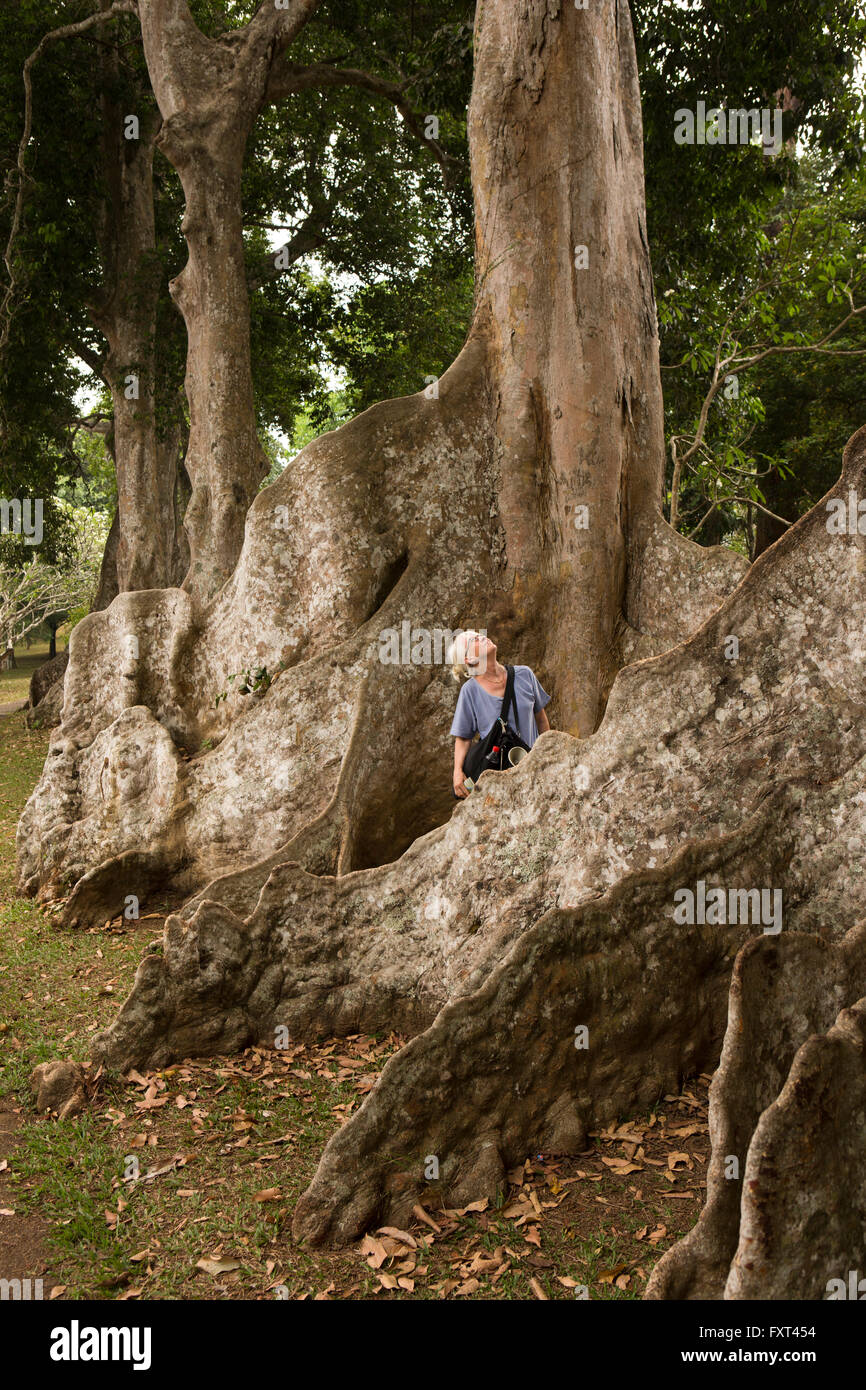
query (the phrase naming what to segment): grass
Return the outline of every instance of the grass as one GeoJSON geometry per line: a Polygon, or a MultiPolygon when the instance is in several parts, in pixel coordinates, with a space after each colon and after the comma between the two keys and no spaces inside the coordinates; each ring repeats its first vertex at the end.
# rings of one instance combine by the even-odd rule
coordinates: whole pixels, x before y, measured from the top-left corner
{"type": "Polygon", "coordinates": [[[381,1234],[340,1253],[307,1249],[291,1241],[291,1216],[331,1134],[357,1109],[401,1039],[393,1035],[353,1036],[280,1052],[249,1048],[242,1056],[191,1060],[145,1076],[99,1077],[87,1113],[63,1123],[35,1114],[29,1074],[38,1061],[67,1056],[86,1062],[93,1032],[111,1021],[132,982],[137,963],[163,923],[164,910],[133,923],[118,919],[88,931],[61,929],[38,905],[15,892],[14,837],[17,818],[41,771],[49,735],[25,729],[21,713],[0,719],[0,1096],[21,1109],[22,1119],[0,1203],[25,1216],[39,1215],[49,1223],[45,1253],[47,1284],[63,1298],[127,1299],[349,1298],[502,1300],[573,1299],[585,1288],[590,1299],[625,1300],[640,1297],[658,1255],[692,1226],[700,1209],[707,1150],[705,1076],[676,1097],[662,1098],[653,1112],[596,1135],[586,1153],[570,1158],[529,1155],[523,1168],[514,1170],[501,1205],[460,1212],[444,1209],[432,1186],[425,1207],[436,1226],[415,1222],[408,1240],[381,1234]]]}
{"type": "Polygon", "coordinates": [[[28,699],[30,680],[34,670],[48,659],[48,643],[34,644],[31,648],[21,647],[15,651],[16,667],[9,670],[0,670],[0,704],[28,699]]]}

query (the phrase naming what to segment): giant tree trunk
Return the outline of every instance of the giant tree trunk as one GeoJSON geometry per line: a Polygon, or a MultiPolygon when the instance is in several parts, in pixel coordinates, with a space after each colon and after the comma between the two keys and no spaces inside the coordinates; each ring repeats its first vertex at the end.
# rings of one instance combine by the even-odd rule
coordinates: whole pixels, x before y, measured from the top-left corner
{"type": "MultiPolygon", "coordinates": [[[[481,7],[470,131],[479,243],[477,308],[466,346],[437,392],[385,403],[307,447],[249,510],[245,548],[233,577],[202,616],[184,596],[168,593],[127,601],[107,626],[88,619],[74,633],[70,685],[80,703],[70,758],[131,759],[141,769],[138,795],[121,797],[108,824],[104,776],[94,805],[83,787],[58,819],[50,788],[66,760],[54,758],[22,829],[22,878],[48,894],[88,873],[88,892],[115,873],[105,865],[144,844],[159,875],[196,889],[228,864],[253,862],[302,836],[304,861],[319,872],[343,872],[391,860],[451,811],[447,729],[453,690],[428,663],[387,666],[377,660],[382,629],[487,626],[507,656],[533,665],[555,694],[554,723],[586,736],[596,726],[606,690],[625,656],[662,649],[692,632],[743,572],[738,557],[689,544],[662,523],[659,507],[663,458],[658,364],[649,262],[644,239],[639,101],[631,29],[624,0],[583,12],[536,1],[517,10],[503,2],[481,7]],[[234,694],[230,675],[283,662],[288,668],[262,701],[234,694]],[[50,869],[28,850],[32,818],[55,843],[50,869]],[[172,770],[159,788],[148,741],[161,746],[172,770]],[[221,740],[215,750],[186,764],[176,750],[221,740]],[[575,269],[575,247],[588,246],[589,269],[575,269]],[[92,681],[91,661],[107,669],[107,684],[92,681]],[[227,776],[243,779],[230,798],[221,790],[227,776]]],[[[160,30],[161,3],[142,7],[149,61],[154,43],[174,43],[189,81],[231,48],[160,30]]],[[[169,140],[194,139],[200,124],[168,78],[160,95],[169,140]]],[[[188,458],[223,409],[218,392],[205,415],[194,411],[188,458]]],[[[223,461],[220,487],[231,492],[235,460],[223,461]]],[[[195,310],[206,326],[206,311],[223,312],[208,299],[195,310]]]]}
{"type": "MultiPolygon", "coordinates": [[[[98,921],[166,882],[197,895],[167,926],[164,957],[149,956],[101,1053],[113,1064],[144,1063],[271,1039],[283,1022],[298,1035],[392,1025],[420,1034],[386,1069],[375,1092],[330,1146],[296,1228],[315,1239],[349,1237],[377,1214],[410,1206],[420,1182],[416,1156],[440,1152],[446,1192],[484,1190],[533,1142],[573,1149],[592,1123],[674,1084],[683,1067],[709,1064],[720,1046],[731,960],[751,928],[698,929],[688,951],[668,921],[673,886],[701,877],[734,885],[790,880],[798,895],[793,927],[821,925],[831,856],[813,845],[846,815],[859,827],[859,805],[849,800],[863,721],[840,719],[831,700],[859,700],[863,674],[847,646],[799,672],[803,632],[822,653],[841,610],[863,620],[855,542],[839,541],[835,565],[812,565],[810,551],[828,539],[820,517],[804,518],[732,595],[745,563],[680,539],[661,520],[662,437],[655,320],[644,226],[639,96],[626,0],[577,9],[554,0],[484,0],[479,9],[470,132],[478,230],[478,302],[467,344],[437,391],[383,404],[308,446],[250,508],[238,568],[206,609],[181,590],[121,595],[108,613],[90,615],[72,633],[64,722],[19,829],[21,884],[47,899],[67,894],[67,922],[98,921]],[[397,666],[380,662],[380,633],[407,623],[417,629],[487,626],[505,659],[530,663],[554,695],[554,728],[521,766],[451,813],[449,727],[455,692],[425,654],[397,666]],[[235,673],[283,667],[259,695],[239,695],[235,673]],[[586,1022],[599,1044],[575,1071],[574,1027],[586,1022]],[[618,667],[659,651],[621,673],[600,729],[595,731],[618,667]],[[762,643],[768,613],[779,615],[769,658],[762,643]],[[728,633],[740,636],[741,664],[725,659],[728,633]],[[829,757],[838,781],[823,785],[829,757]]],[[[199,111],[162,92],[171,150],[192,165],[199,111]]],[[[222,312],[193,288],[209,281],[207,231],[190,224],[190,313],[222,312]]],[[[863,476],[863,439],[849,449],[845,487],[863,476]]],[[[214,494],[198,472],[203,530],[212,527],[214,494]]],[[[217,579],[204,548],[198,552],[204,591],[217,579]]]]}
{"type": "Polygon", "coordinates": [[[661,501],[664,460],[663,423],[655,305],[645,227],[642,136],[635,53],[627,8],[614,3],[571,14],[560,4],[486,4],[481,8],[469,129],[476,200],[478,299],[474,332],[484,335],[487,401],[500,479],[498,497],[516,626],[533,633],[536,655],[556,690],[559,725],[584,737],[596,727],[615,667],[630,563],[633,581],[661,501]]]}

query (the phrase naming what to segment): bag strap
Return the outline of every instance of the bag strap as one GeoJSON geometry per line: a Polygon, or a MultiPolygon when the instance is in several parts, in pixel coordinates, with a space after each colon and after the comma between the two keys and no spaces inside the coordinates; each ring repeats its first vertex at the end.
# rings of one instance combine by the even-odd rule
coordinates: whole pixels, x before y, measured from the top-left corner
{"type": "Polygon", "coordinates": [[[506,686],[499,718],[504,727],[507,727],[508,714],[509,706],[513,704],[515,716],[515,732],[519,733],[518,712],[514,693],[515,675],[515,668],[508,664],[506,686]]]}

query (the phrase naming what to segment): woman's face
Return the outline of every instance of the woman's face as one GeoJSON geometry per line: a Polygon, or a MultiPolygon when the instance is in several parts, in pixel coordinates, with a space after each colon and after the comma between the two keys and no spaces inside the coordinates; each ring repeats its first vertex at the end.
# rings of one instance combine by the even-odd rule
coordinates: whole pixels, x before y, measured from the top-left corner
{"type": "Polygon", "coordinates": [[[469,639],[466,646],[466,664],[472,670],[473,674],[483,674],[489,666],[494,666],[496,657],[496,646],[490,638],[482,635],[476,635],[469,639]]]}

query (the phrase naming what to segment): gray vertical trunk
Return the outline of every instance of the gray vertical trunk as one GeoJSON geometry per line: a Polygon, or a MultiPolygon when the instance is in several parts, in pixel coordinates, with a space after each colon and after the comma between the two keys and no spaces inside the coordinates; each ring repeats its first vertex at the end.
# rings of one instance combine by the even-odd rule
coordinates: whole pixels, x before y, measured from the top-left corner
{"type": "Polygon", "coordinates": [[[174,494],[176,470],[166,472],[158,455],[155,410],[155,338],[161,271],[156,255],[153,193],[154,121],[142,102],[139,111],[123,111],[117,97],[119,75],[117,51],[110,46],[102,49],[102,161],[104,192],[99,229],[103,277],[102,290],[91,309],[92,318],[109,343],[103,373],[112,393],[114,419],[112,448],[116,469],[118,493],[118,530],[115,562],[117,591],[161,587],[172,582],[170,545],[174,534],[174,494]],[[140,121],[139,139],[125,138],[124,118],[133,113],[140,121]]]}
{"type": "Polygon", "coordinates": [[[250,309],[245,273],[241,210],[241,178],[246,141],[263,96],[271,59],[267,45],[252,53],[250,44],[217,44],[206,38],[193,23],[185,4],[170,0],[141,0],[140,15],[146,58],[163,121],[158,144],[179,174],[187,203],[183,226],[189,252],[187,264],[171,284],[171,292],[184,317],[188,335],[186,386],[190,417],[190,435],[185,464],[193,492],[184,522],[190,549],[190,570],[184,586],[203,599],[209,599],[233,571],[243,543],[246,515],[268,466],[257,436],[250,358],[250,309]]]}
{"type": "Polygon", "coordinates": [[[651,516],[658,514],[664,466],[663,421],[655,308],[645,223],[642,129],[636,60],[627,0],[594,0],[585,11],[557,0],[482,0],[478,11],[475,76],[469,126],[476,208],[477,286],[476,331],[488,334],[489,396],[501,466],[500,514],[504,523],[518,624],[541,630],[545,665],[557,686],[559,719],[570,732],[587,735],[597,723],[615,662],[615,650],[626,594],[627,566],[639,566],[651,516]]]}

